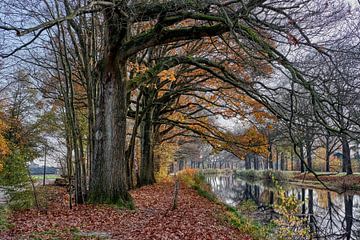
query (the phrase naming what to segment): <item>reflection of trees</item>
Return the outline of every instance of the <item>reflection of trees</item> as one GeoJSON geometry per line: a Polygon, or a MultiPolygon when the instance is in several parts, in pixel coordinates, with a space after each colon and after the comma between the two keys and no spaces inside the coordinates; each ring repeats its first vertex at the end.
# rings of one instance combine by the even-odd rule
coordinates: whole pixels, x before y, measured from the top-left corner
{"type": "MultiPolygon", "coordinates": [[[[314,196],[313,190],[308,190],[308,196],[305,197],[305,189],[302,189],[301,199],[307,198],[307,205],[309,224],[310,229],[314,236],[314,237],[322,239],[358,239],[355,232],[353,228],[353,221],[355,221],[353,214],[353,196],[348,195],[344,195],[344,205],[341,204],[341,202],[335,204],[333,200],[330,192],[318,191],[316,200],[314,196]],[[326,206],[322,203],[324,196],[320,196],[320,194],[325,194],[327,201],[326,206]]],[[[334,195],[335,200],[339,200],[343,197],[340,195],[334,195]]],[[[305,205],[303,205],[302,212],[305,213],[305,205]]]]}
{"type": "Polygon", "coordinates": [[[232,175],[228,176],[211,176],[207,178],[207,182],[208,181],[212,187],[212,189],[217,196],[224,201],[231,204],[236,205],[243,201],[250,200],[254,201],[258,206],[261,206],[261,193],[263,193],[263,190],[261,190],[259,185],[254,185],[237,180],[236,181],[232,175]]]}
{"type": "Polygon", "coordinates": [[[346,230],[345,235],[346,239],[351,239],[351,233],[353,222],[353,196],[349,195],[344,195],[345,213],[345,219],[344,217],[345,224],[345,228],[346,230]]]}
{"type": "Polygon", "coordinates": [[[311,233],[316,231],[316,221],[314,215],[314,204],[313,191],[312,189],[308,189],[308,207],[309,225],[311,233]]]}
{"type": "MultiPolygon", "coordinates": [[[[300,210],[302,215],[308,219],[309,226],[313,233],[315,239],[360,239],[360,221],[356,219],[360,216],[356,210],[360,208],[358,202],[360,198],[348,195],[340,195],[333,192],[328,192],[323,190],[299,189],[295,188],[288,191],[287,194],[295,194],[303,203],[300,210]]],[[[258,183],[249,183],[243,180],[237,179],[232,176],[211,176],[207,179],[211,185],[214,192],[220,199],[235,206],[241,202],[247,200],[252,200],[260,207],[266,208],[277,200],[276,193],[258,183]]]]}
{"type": "Polygon", "coordinates": [[[301,201],[303,202],[302,207],[302,214],[305,215],[306,214],[305,210],[306,212],[305,199],[305,189],[303,188],[300,190],[302,191],[301,196],[301,201]]]}
{"type": "Polygon", "coordinates": [[[231,175],[219,176],[215,175],[213,176],[208,176],[207,178],[207,182],[211,185],[212,189],[212,190],[220,199],[229,204],[236,205],[240,202],[244,193],[244,188],[242,187],[240,182],[235,180],[233,176],[231,175]]]}

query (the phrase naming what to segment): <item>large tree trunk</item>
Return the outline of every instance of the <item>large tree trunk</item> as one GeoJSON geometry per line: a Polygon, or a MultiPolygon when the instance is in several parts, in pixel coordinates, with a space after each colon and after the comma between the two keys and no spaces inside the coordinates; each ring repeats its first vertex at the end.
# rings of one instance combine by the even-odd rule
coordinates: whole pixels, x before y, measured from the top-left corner
{"type": "Polygon", "coordinates": [[[126,38],[127,32],[127,24],[121,18],[119,14],[109,9],[104,16],[104,21],[106,24],[106,37],[105,41],[107,44],[105,51],[102,73],[99,85],[98,101],[96,107],[96,122],[94,150],[94,154],[91,172],[91,179],[89,195],[90,201],[95,202],[102,203],[106,202],[124,205],[131,203],[131,198],[128,192],[128,164],[125,157],[126,129],[127,103],[126,105],[126,85],[127,73],[125,60],[120,60],[121,53],[118,50],[121,45],[126,38]]]}
{"type": "Polygon", "coordinates": [[[348,175],[353,173],[352,170],[350,154],[350,149],[348,141],[346,138],[347,137],[342,137],[341,141],[342,145],[343,158],[342,165],[342,171],[344,172],[348,175]]]}
{"type": "Polygon", "coordinates": [[[103,80],[100,84],[99,101],[97,107],[94,156],[92,166],[92,173],[90,189],[90,200],[94,202],[127,203],[130,199],[128,192],[127,164],[125,156],[126,124],[126,108],[125,79],[126,71],[124,62],[120,67],[116,66],[116,58],[109,62],[108,60],[103,80]]]}
{"type": "Polygon", "coordinates": [[[94,158],[93,158],[90,189],[90,200],[94,202],[104,202],[126,204],[130,199],[128,192],[127,164],[125,156],[126,124],[126,108],[125,79],[126,71],[124,62],[120,67],[116,66],[116,59],[108,59],[113,61],[107,62],[104,78],[100,83],[99,96],[99,101],[97,105],[94,158]]]}

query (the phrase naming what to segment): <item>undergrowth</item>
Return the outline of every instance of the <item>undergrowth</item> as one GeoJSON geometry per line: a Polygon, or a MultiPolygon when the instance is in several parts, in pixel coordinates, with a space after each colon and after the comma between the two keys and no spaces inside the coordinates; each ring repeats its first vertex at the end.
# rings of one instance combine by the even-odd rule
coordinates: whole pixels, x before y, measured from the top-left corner
{"type": "Polygon", "coordinates": [[[2,231],[7,230],[10,226],[10,225],[8,221],[9,213],[10,211],[7,206],[3,205],[0,205],[0,231],[2,231]]]}

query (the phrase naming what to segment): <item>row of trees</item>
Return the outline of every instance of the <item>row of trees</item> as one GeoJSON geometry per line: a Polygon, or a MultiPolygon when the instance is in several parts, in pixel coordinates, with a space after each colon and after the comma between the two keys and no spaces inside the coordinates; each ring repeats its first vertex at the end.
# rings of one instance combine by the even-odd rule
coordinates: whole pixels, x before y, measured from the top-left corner
{"type": "MultiPolygon", "coordinates": [[[[321,96],[330,81],[337,82],[335,78],[328,80],[320,79],[317,71],[307,71],[308,66],[297,61],[296,56],[286,56],[287,51],[318,55],[319,58],[329,59],[329,66],[337,66],[330,54],[329,45],[318,41],[319,37],[331,38],[321,30],[327,25],[349,20],[344,14],[352,9],[343,1],[332,1],[330,5],[315,0],[311,1],[223,1],[202,0],[192,1],[142,1],[32,0],[19,2],[3,1],[0,5],[0,19],[1,38],[5,40],[0,47],[0,56],[5,59],[5,72],[9,73],[21,63],[20,69],[26,73],[32,88],[36,89],[43,104],[50,107],[61,129],[66,148],[66,168],[68,177],[75,176],[75,194],[77,204],[86,201],[128,204],[131,200],[128,190],[134,187],[154,183],[156,174],[173,156],[162,153],[160,149],[166,149],[175,153],[177,144],[182,144],[195,137],[210,144],[216,151],[226,150],[241,158],[250,153],[265,156],[272,145],[272,135],[276,124],[286,126],[288,136],[296,146],[296,156],[306,138],[298,139],[304,126],[319,126],[334,134],[340,134],[346,148],[345,139],[349,140],[358,131],[357,116],[349,116],[344,103],[342,112],[335,108],[327,96],[321,96]],[[247,124],[243,128],[234,132],[220,126],[216,121],[221,117],[236,119],[247,124]],[[351,128],[339,123],[329,110],[335,110],[344,121],[353,123],[351,128]],[[307,115],[301,109],[307,99],[311,99],[307,115]]],[[[271,161],[267,161],[267,166],[271,166],[271,161]]]]}

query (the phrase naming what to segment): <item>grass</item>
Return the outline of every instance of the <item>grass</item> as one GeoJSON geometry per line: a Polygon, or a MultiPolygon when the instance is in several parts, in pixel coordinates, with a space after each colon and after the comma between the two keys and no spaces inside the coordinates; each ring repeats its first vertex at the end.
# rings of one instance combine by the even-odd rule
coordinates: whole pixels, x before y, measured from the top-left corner
{"type": "Polygon", "coordinates": [[[7,206],[5,205],[0,205],[0,231],[2,231],[7,230],[10,226],[9,222],[8,221],[9,214],[10,212],[7,206]]]}
{"type": "MultiPolygon", "coordinates": [[[[47,179],[54,180],[52,179],[60,178],[60,176],[55,174],[46,174],[45,177],[47,179]]],[[[36,180],[41,180],[43,179],[43,175],[32,175],[32,178],[36,180]]]]}
{"type": "Polygon", "coordinates": [[[212,169],[208,168],[210,169],[199,169],[199,173],[200,172],[204,174],[230,174],[236,171],[233,169],[228,168],[222,169],[212,169]]]}
{"type": "Polygon", "coordinates": [[[242,232],[250,236],[254,240],[274,239],[273,238],[273,234],[275,226],[274,224],[263,225],[258,222],[251,219],[241,214],[239,210],[237,208],[224,204],[226,208],[225,216],[225,220],[237,228],[242,232]]]}

